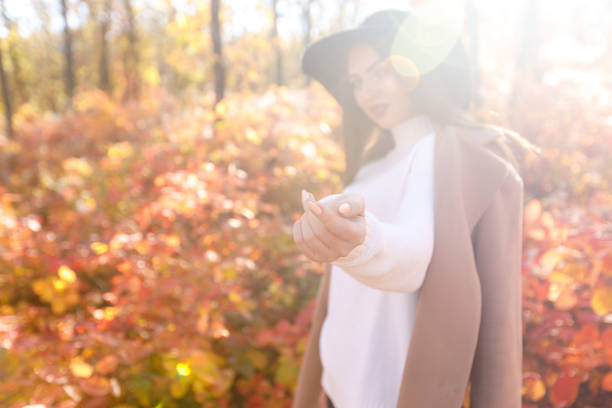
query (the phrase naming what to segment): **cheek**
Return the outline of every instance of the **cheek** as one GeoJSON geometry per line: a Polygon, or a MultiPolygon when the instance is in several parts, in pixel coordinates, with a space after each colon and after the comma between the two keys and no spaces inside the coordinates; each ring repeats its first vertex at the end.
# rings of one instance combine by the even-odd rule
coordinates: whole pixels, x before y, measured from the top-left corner
{"type": "Polygon", "coordinates": [[[364,98],[361,92],[357,91],[352,91],[351,94],[354,101],[357,106],[362,107],[363,105],[364,98]]]}
{"type": "Polygon", "coordinates": [[[388,98],[392,111],[395,112],[401,111],[406,108],[405,107],[405,100],[400,94],[396,88],[392,93],[389,93],[388,98]]]}
{"type": "Polygon", "coordinates": [[[385,99],[394,104],[398,102],[402,102],[402,84],[392,77],[381,81],[381,91],[384,95],[385,99]]]}

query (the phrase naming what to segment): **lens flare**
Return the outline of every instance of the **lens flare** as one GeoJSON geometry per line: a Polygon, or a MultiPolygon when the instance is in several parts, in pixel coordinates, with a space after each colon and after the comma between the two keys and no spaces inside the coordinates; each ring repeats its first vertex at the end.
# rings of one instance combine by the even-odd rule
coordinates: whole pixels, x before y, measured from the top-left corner
{"type": "MultiPolygon", "coordinates": [[[[421,76],[435,69],[449,54],[456,43],[460,38],[463,31],[464,21],[464,10],[460,2],[443,2],[439,1],[425,1],[413,10],[413,15],[408,16],[400,25],[391,45],[391,54],[404,57],[414,64],[417,72],[421,76]]],[[[411,72],[415,68],[407,68],[411,65],[403,62],[399,65],[411,72]]]]}

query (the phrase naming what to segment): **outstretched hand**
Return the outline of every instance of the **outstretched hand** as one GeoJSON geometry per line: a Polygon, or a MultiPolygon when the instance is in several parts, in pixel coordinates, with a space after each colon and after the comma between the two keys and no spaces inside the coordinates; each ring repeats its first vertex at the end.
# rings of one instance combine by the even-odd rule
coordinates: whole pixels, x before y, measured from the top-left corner
{"type": "Polygon", "coordinates": [[[364,242],[366,232],[366,224],[364,215],[365,207],[364,198],[360,195],[348,193],[330,195],[318,201],[314,199],[313,195],[303,190],[302,195],[302,202],[305,213],[293,224],[293,238],[299,249],[311,260],[319,262],[330,262],[347,255],[357,246],[364,242]]]}

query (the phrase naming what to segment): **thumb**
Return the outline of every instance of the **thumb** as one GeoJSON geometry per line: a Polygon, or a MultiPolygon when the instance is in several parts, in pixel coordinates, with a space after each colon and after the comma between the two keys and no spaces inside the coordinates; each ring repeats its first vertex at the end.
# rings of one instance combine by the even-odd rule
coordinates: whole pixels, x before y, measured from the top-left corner
{"type": "Polygon", "coordinates": [[[342,196],[338,201],[338,212],[345,217],[363,216],[365,209],[365,202],[363,197],[359,195],[355,194],[348,194],[342,196]]]}

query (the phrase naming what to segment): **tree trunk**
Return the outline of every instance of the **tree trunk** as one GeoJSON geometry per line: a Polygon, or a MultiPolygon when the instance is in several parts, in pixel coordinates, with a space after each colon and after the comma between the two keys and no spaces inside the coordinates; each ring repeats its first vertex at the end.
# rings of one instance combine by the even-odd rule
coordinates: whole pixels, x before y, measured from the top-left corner
{"type": "MultiPolygon", "coordinates": [[[[304,30],[303,41],[304,49],[310,44],[311,40],[312,25],[311,12],[311,7],[314,1],[315,0],[307,0],[303,6],[302,13],[303,26],[304,30]]],[[[306,76],[306,85],[309,85],[311,81],[311,77],[306,76]]]]}
{"type": "MultiPolygon", "coordinates": [[[[9,140],[14,139],[12,117],[13,115],[12,110],[10,90],[7,77],[4,69],[3,58],[4,49],[3,51],[1,40],[0,43],[0,83],[2,90],[2,95],[4,106],[4,112],[6,120],[6,133],[9,140]]],[[[11,169],[13,168],[14,159],[14,155],[10,153],[5,154],[0,154],[0,181],[2,186],[9,186],[11,169]]],[[[4,0],[0,0],[0,5],[4,14],[4,0]]]]}
{"type": "Polygon", "coordinates": [[[525,79],[532,79],[539,80],[540,74],[537,68],[537,61],[539,50],[540,37],[539,28],[540,19],[539,12],[540,1],[536,0],[525,2],[525,9],[523,21],[523,29],[518,32],[524,33],[519,48],[518,57],[516,63],[515,84],[508,102],[511,111],[521,91],[522,83],[525,79]]]}
{"type": "Polygon", "coordinates": [[[276,58],[276,66],[275,81],[276,85],[280,86],[284,84],[283,71],[283,65],[282,52],[280,44],[280,40],[277,29],[278,25],[278,19],[277,0],[272,0],[272,8],[273,18],[271,34],[271,40],[273,45],[276,58]]]}
{"type": "Polygon", "coordinates": [[[171,1],[167,2],[168,11],[165,15],[167,19],[161,28],[161,33],[157,36],[158,42],[156,53],[156,61],[160,79],[160,83],[163,88],[172,92],[176,91],[174,81],[171,81],[170,75],[171,71],[166,60],[166,55],[168,54],[169,44],[167,37],[163,28],[169,25],[174,21],[176,14],[176,9],[171,1]]]}
{"type": "Polygon", "coordinates": [[[13,138],[12,110],[10,90],[6,74],[4,69],[3,56],[4,51],[0,45],[0,80],[2,91],[2,95],[4,106],[4,110],[6,122],[6,130],[8,138],[11,139],[13,138]]]}
{"type": "Polygon", "coordinates": [[[104,0],[104,9],[101,14],[100,25],[100,49],[99,72],[99,87],[108,94],[112,94],[112,89],[109,65],[109,53],[108,42],[106,37],[110,26],[110,17],[112,10],[112,0],[104,0]]]}
{"type": "Polygon", "coordinates": [[[225,80],[225,73],[223,61],[221,33],[221,27],[219,15],[220,9],[220,4],[219,0],[211,0],[211,34],[213,46],[214,58],[214,79],[215,99],[215,103],[217,103],[224,97],[225,80]]]}
{"type": "Polygon", "coordinates": [[[5,26],[9,34],[7,41],[7,51],[12,67],[12,73],[15,95],[14,105],[18,106],[23,102],[27,101],[28,97],[26,89],[26,83],[23,77],[23,73],[20,60],[19,55],[13,41],[13,35],[17,35],[17,31],[16,24],[8,18],[6,13],[5,2],[6,1],[2,0],[0,7],[1,7],[2,15],[5,26]]]}
{"type": "Polygon", "coordinates": [[[140,79],[138,70],[139,64],[139,58],[137,46],[137,38],[133,11],[130,0],[124,0],[124,4],[127,20],[127,31],[129,45],[126,53],[124,56],[124,65],[127,84],[126,90],[124,96],[124,100],[135,98],[138,99],[140,92],[140,79]]]}
{"type": "Polygon", "coordinates": [[[74,92],[75,86],[75,79],[73,67],[72,40],[72,35],[68,26],[67,11],[67,0],[60,0],[61,4],[61,11],[64,24],[64,46],[65,68],[65,90],[67,98],[67,106],[70,106],[74,92]]]}

